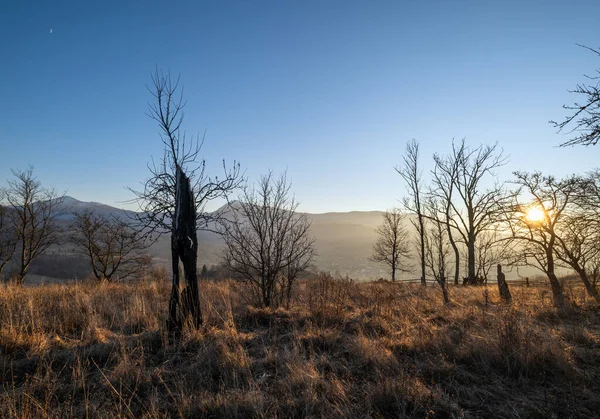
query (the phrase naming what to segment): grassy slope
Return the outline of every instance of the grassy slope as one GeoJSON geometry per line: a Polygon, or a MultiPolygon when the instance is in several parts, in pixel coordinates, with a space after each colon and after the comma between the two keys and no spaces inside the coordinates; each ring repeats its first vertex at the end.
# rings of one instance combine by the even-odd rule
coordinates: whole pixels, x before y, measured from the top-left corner
{"type": "Polygon", "coordinates": [[[169,288],[167,281],[156,278],[137,285],[53,285],[31,288],[0,288],[0,417],[165,417],[445,417],[597,417],[600,410],[600,309],[587,300],[579,287],[568,291],[575,308],[557,316],[548,288],[513,288],[514,303],[509,307],[499,303],[496,289],[490,287],[487,305],[483,288],[451,288],[452,306],[444,307],[437,288],[383,283],[360,284],[322,279],[300,285],[290,311],[249,308],[240,289],[233,283],[202,283],[205,326],[198,332],[187,332],[179,344],[167,346],[163,328],[169,288]]]}

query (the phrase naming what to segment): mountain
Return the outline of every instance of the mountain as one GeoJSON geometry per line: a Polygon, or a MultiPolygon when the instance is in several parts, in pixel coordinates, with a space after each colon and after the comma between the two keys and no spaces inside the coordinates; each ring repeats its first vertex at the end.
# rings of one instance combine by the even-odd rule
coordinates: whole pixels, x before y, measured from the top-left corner
{"type": "Polygon", "coordinates": [[[61,203],[57,207],[57,211],[61,213],[60,219],[67,220],[71,220],[74,218],[74,214],[79,214],[85,211],[92,211],[97,214],[103,216],[111,216],[123,219],[131,216],[136,213],[133,211],[119,209],[108,205],[96,202],[83,202],[69,196],[65,196],[61,203]]]}
{"type": "MultiPolygon", "coordinates": [[[[347,275],[356,279],[365,280],[390,277],[385,266],[368,260],[377,237],[375,230],[381,223],[383,212],[379,211],[353,212],[334,212],[319,214],[306,214],[311,222],[311,234],[314,238],[317,255],[313,264],[314,269],[347,275]]],[[[64,279],[85,278],[90,274],[87,262],[66,240],[62,244],[53,246],[32,265],[31,278],[60,278],[64,279]]],[[[63,213],[60,222],[67,231],[75,213],[90,210],[105,216],[112,216],[124,219],[133,217],[136,212],[118,209],[98,202],[83,202],[71,197],[66,197],[58,210],[63,213]]],[[[198,235],[199,246],[198,255],[198,265],[218,265],[222,258],[223,241],[219,235],[210,231],[199,230],[198,235]]],[[[155,263],[166,267],[170,267],[170,236],[166,234],[159,238],[148,250],[155,263]]],[[[507,267],[506,271],[511,277],[532,276],[539,274],[533,267],[527,267],[512,271],[507,267]]],[[[414,253],[412,262],[413,272],[397,274],[398,279],[414,279],[418,277],[417,258],[414,253]]],[[[409,216],[405,220],[407,230],[413,232],[409,216]]],[[[217,210],[220,214],[227,210],[227,205],[217,210]]]]}
{"type": "MultiPolygon", "coordinates": [[[[310,233],[315,237],[317,254],[314,263],[316,269],[330,271],[360,279],[372,279],[388,276],[384,267],[368,260],[376,237],[375,228],[381,223],[382,213],[378,211],[362,212],[355,212],[307,214],[312,224],[310,233]]],[[[54,246],[32,266],[32,273],[37,277],[82,278],[88,275],[87,264],[66,241],[60,245],[54,246]]],[[[59,206],[60,220],[66,231],[75,214],[89,210],[104,216],[112,216],[120,218],[129,218],[135,215],[134,211],[121,210],[108,205],[96,202],[83,202],[67,195],[59,206]]],[[[198,256],[198,265],[217,265],[221,262],[223,243],[222,238],[213,232],[200,230],[198,234],[199,247],[198,256]]],[[[170,265],[170,235],[163,235],[148,249],[156,264],[170,265]]],[[[222,212],[227,209],[226,206],[216,211],[222,212]]]]}
{"type": "MultiPolygon", "coordinates": [[[[315,214],[307,214],[311,224],[311,234],[315,239],[315,245],[317,253],[314,263],[316,269],[334,272],[360,279],[373,279],[387,276],[384,267],[368,260],[376,237],[375,229],[381,222],[383,212],[375,211],[369,212],[358,212],[315,214]]],[[[198,255],[198,264],[215,265],[221,262],[223,243],[222,239],[218,234],[208,231],[198,231],[199,246],[198,255]]],[[[166,263],[170,262],[170,239],[167,235],[159,239],[152,247],[150,251],[156,261],[166,263]]],[[[223,211],[223,207],[217,211],[223,211]]]]}

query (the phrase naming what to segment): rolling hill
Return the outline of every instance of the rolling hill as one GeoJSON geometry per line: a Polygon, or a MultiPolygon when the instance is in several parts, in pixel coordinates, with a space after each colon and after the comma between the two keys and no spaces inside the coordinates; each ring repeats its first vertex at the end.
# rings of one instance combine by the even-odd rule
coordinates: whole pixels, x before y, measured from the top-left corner
{"type": "MultiPolygon", "coordinates": [[[[317,254],[313,269],[329,271],[359,279],[374,279],[387,276],[384,267],[368,260],[376,236],[375,229],[381,221],[382,213],[378,211],[362,212],[354,212],[307,214],[312,224],[310,233],[315,237],[317,254]]],[[[65,240],[60,245],[52,246],[31,268],[31,277],[34,282],[47,282],[59,279],[86,278],[89,273],[85,260],[75,252],[72,246],[65,240]]],[[[71,197],[66,197],[62,205],[60,221],[65,231],[69,231],[69,225],[76,213],[88,210],[107,216],[122,218],[134,215],[132,211],[126,211],[96,202],[83,202],[71,197]]],[[[198,259],[199,266],[205,264],[209,266],[219,264],[221,260],[223,242],[219,235],[209,231],[198,231],[199,248],[198,259]]],[[[168,265],[170,261],[170,237],[166,234],[150,247],[149,252],[156,264],[168,265]]]]}
{"type": "MultiPolygon", "coordinates": [[[[361,280],[371,280],[381,278],[389,278],[389,273],[385,267],[369,260],[373,245],[377,237],[375,230],[382,220],[382,211],[350,212],[334,212],[318,214],[307,214],[311,224],[311,234],[314,238],[317,255],[313,263],[312,270],[327,271],[361,280]]],[[[61,244],[53,246],[32,265],[29,278],[26,282],[34,283],[88,278],[90,271],[86,259],[77,253],[65,239],[61,244]]],[[[64,201],[60,221],[65,231],[69,231],[69,225],[74,217],[73,213],[90,210],[103,215],[125,218],[136,214],[131,211],[126,211],[96,202],[83,202],[71,197],[66,197],[64,201]]],[[[198,256],[198,265],[216,266],[222,261],[223,239],[216,233],[200,230],[198,234],[199,247],[198,256]]],[[[170,235],[163,235],[148,250],[156,265],[170,266],[170,235]]],[[[526,267],[512,273],[510,269],[505,269],[511,279],[526,275],[531,276],[539,274],[534,268],[526,267]]],[[[398,279],[413,279],[418,277],[416,253],[412,260],[413,272],[396,274],[398,279]]],[[[405,221],[408,230],[413,231],[408,216],[405,221]]]]}

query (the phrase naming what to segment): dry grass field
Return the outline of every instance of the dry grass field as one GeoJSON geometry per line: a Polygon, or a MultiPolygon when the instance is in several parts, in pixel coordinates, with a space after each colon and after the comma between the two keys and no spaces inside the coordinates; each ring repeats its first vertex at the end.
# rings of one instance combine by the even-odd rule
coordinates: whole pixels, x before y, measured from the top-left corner
{"type": "Polygon", "coordinates": [[[559,418],[600,416],[600,309],[575,285],[566,285],[572,308],[558,314],[552,303],[549,287],[512,287],[513,304],[501,304],[496,287],[450,287],[451,304],[445,307],[438,288],[408,284],[360,283],[324,276],[298,284],[290,309],[257,309],[248,304],[242,286],[232,282],[205,282],[201,284],[204,324],[200,331],[186,331],[179,343],[168,346],[164,328],[170,283],[159,275],[138,284],[92,284],[53,285],[25,288],[6,286],[0,288],[0,417],[138,417],[212,417],[216,418],[261,417],[391,418],[404,417],[559,418]]]}

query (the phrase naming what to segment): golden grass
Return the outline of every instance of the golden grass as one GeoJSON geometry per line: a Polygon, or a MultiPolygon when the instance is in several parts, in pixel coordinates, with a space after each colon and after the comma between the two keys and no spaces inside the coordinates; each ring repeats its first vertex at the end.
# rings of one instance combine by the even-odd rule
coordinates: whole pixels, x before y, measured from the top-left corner
{"type": "Polygon", "coordinates": [[[290,309],[261,309],[248,306],[241,285],[231,282],[206,282],[201,284],[204,325],[200,331],[186,331],[178,344],[168,346],[164,326],[170,284],[160,277],[137,284],[97,284],[53,285],[28,288],[0,287],[0,417],[224,417],[350,417],[489,417],[598,417],[600,410],[600,310],[577,285],[566,287],[573,308],[560,314],[553,308],[549,288],[512,287],[513,304],[501,304],[495,287],[490,287],[487,299],[482,288],[450,288],[452,304],[445,307],[438,288],[386,283],[360,283],[324,276],[298,285],[290,309]]]}

